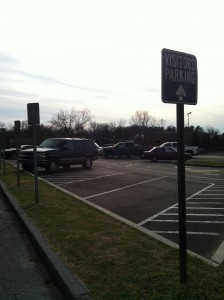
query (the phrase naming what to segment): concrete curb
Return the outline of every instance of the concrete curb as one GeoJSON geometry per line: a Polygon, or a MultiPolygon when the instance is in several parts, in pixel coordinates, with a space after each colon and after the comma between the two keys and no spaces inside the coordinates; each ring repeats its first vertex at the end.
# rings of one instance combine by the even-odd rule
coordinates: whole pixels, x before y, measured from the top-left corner
{"type": "Polygon", "coordinates": [[[9,193],[4,183],[0,179],[0,189],[5,199],[10,205],[19,221],[25,230],[27,234],[33,243],[36,249],[42,258],[48,269],[52,275],[66,299],[91,299],[90,295],[88,291],[82,284],[78,278],[72,274],[59,257],[52,249],[42,235],[38,228],[34,225],[32,221],[25,212],[18,204],[16,198],[9,193]]]}

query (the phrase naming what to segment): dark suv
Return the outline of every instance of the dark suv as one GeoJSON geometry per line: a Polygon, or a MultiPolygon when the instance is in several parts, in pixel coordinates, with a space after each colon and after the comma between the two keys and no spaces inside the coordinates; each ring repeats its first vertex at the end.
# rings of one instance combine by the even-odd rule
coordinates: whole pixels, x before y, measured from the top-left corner
{"type": "MultiPolygon", "coordinates": [[[[65,168],[69,168],[72,164],[81,164],[84,169],[90,169],[92,166],[92,161],[98,159],[99,155],[99,152],[93,140],[74,138],[50,138],[43,141],[37,149],[36,148],[37,167],[41,167],[45,168],[48,173],[52,173],[58,171],[60,165],[65,168]]],[[[29,149],[20,151],[19,160],[22,164],[22,168],[27,171],[32,172],[34,168],[33,149],[29,149]]]]}

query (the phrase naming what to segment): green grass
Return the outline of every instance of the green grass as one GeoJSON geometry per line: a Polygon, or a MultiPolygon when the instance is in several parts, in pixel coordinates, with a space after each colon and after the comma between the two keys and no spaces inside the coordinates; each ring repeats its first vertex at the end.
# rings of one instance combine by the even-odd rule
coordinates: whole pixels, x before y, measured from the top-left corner
{"type": "Polygon", "coordinates": [[[194,159],[188,160],[185,162],[185,165],[193,166],[210,167],[215,167],[224,168],[224,159],[212,160],[199,160],[192,158],[194,159]]]}
{"type": "Polygon", "coordinates": [[[44,182],[39,181],[40,201],[35,204],[34,189],[34,178],[21,171],[21,185],[17,186],[15,167],[7,164],[5,175],[0,168],[0,178],[6,185],[8,189],[17,199],[20,205],[32,219],[42,232],[51,245],[68,266],[72,272],[78,276],[90,292],[93,298],[109,300],[122,299],[134,300],[149,299],[166,300],[183,299],[187,300],[202,299],[224,299],[224,269],[223,265],[217,268],[209,266],[196,258],[188,257],[188,282],[187,286],[179,284],[179,250],[173,249],[93,208],[74,198],[56,189],[44,182]]]}

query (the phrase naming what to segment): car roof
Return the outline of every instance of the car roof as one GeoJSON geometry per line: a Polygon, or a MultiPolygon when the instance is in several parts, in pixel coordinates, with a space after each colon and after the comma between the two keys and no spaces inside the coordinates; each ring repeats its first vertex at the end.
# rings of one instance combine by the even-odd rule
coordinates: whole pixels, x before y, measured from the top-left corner
{"type": "Polygon", "coordinates": [[[90,139],[84,138],[72,138],[64,137],[60,137],[58,138],[47,138],[47,139],[62,140],[88,140],[90,139]]]}

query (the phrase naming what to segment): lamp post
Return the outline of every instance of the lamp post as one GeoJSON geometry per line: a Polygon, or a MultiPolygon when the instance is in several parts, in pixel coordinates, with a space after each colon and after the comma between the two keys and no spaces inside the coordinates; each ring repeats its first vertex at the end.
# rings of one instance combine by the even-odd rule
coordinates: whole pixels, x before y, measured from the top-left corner
{"type": "Polygon", "coordinates": [[[187,112],[188,120],[188,137],[187,142],[189,146],[189,116],[191,113],[190,111],[188,114],[187,112]]]}

